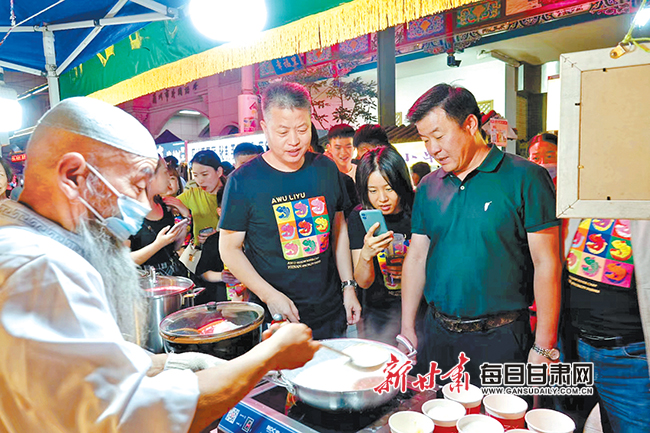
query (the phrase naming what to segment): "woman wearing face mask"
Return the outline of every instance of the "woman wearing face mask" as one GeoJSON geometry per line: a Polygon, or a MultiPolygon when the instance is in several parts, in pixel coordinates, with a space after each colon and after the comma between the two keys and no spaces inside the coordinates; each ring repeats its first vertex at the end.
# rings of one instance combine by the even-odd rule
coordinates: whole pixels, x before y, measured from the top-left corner
{"type": "Polygon", "coordinates": [[[175,209],[184,217],[179,223],[175,223],[174,215],[159,195],[166,191],[169,183],[169,175],[165,162],[161,159],[151,182],[147,188],[147,194],[152,211],[145,218],[141,229],[126,242],[132,250],[131,255],[136,264],[143,266],[153,266],[161,275],[188,276],[188,271],[180,261],[176,252],[182,244],[186,234],[190,215],[189,210],[182,204],[175,209]]]}
{"type": "Polygon", "coordinates": [[[7,188],[12,176],[12,172],[10,167],[4,160],[0,160],[1,165],[0,170],[0,200],[3,200],[7,198],[7,188]]]}
{"type": "Polygon", "coordinates": [[[359,163],[356,174],[356,185],[361,204],[350,214],[348,227],[355,279],[362,291],[362,318],[363,324],[360,331],[363,337],[380,341],[394,345],[401,326],[401,265],[411,234],[411,220],[410,216],[414,198],[414,194],[407,166],[397,151],[390,147],[381,147],[365,154],[359,163]],[[375,236],[380,223],[375,223],[366,234],[360,215],[361,209],[378,209],[382,212],[389,232],[375,236]]]}
{"type": "Polygon", "coordinates": [[[226,180],[223,176],[223,169],[220,159],[214,151],[204,150],[195,154],[191,162],[191,170],[198,187],[186,188],[184,192],[177,197],[165,197],[164,202],[169,205],[178,205],[179,202],[189,208],[192,214],[194,242],[195,245],[202,245],[209,236],[215,233],[219,222],[219,217],[217,211],[217,201],[216,194],[225,184],[226,180]]]}

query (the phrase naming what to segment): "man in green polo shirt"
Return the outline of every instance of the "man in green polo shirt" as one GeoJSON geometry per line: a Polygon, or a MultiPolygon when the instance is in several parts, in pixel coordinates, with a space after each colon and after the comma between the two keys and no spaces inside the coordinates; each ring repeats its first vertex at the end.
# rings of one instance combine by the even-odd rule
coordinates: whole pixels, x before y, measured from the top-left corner
{"type": "Polygon", "coordinates": [[[525,362],[546,363],[557,361],[556,339],[560,302],[559,222],[555,216],[555,195],[552,181],[545,169],[515,155],[504,153],[484,140],[480,126],[480,111],[473,95],[467,89],[441,84],[432,88],[419,98],[408,113],[409,121],[415,124],[429,152],[442,167],[419,183],[412,216],[412,239],[403,270],[402,295],[402,334],[418,346],[420,366],[427,369],[430,361],[438,362],[443,373],[458,364],[459,353],[463,351],[471,359],[464,367],[474,384],[480,385],[479,366],[483,363],[525,362]],[[423,293],[429,306],[425,319],[423,341],[418,345],[415,330],[416,312],[423,293]],[[528,321],[527,307],[537,300],[538,318],[534,339],[528,321]]]}

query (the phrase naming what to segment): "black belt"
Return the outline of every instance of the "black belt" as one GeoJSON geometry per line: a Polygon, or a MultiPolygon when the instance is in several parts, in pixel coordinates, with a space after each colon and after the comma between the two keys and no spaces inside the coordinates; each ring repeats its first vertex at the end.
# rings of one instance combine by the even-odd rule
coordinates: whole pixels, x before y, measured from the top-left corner
{"type": "Polygon", "coordinates": [[[645,341],[644,340],[643,336],[624,336],[610,337],[596,336],[584,333],[580,333],[580,339],[591,346],[598,348],[613,348],[624,347],[630,344],[641,342],[645,341]]]}
{"type": "Polygon", "coordinates": [[[440,312],[432,306],[433,314],[435,319],[437,319],[441,326],[449,331],[458,333],[471,332],[481,332],[509,324],[519,319],[523,315],[529,313],[526,309],[500,313],[498,314],[466,319],[447,315],[440,312]]]}

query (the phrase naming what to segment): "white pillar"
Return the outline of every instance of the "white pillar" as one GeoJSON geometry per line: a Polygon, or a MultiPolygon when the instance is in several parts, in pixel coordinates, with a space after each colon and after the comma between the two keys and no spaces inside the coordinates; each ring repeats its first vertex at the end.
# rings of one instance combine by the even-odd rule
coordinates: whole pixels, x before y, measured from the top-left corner
{"type": "MultiPolygon", "coordinates": [[[[9,136],[9,132],[0,131],[0,145],[3,146],[10,144],[9,136]]],[[[5,85],[4,78],[4,69],[0,67],[0,86],[4,86],[5,85]]],[[[8,179],[9,182],[12,179],[8,179]]]]}
{"type": "Polygon", "coordinates": [[[49,89],[50,106],[52,107],[60,101],[60,95],[58,77],[56,73],[57,68],[56,64],[56,60],[54,40],[54,33],[48,30],[43,30],[43,44],[46,63],[47,78],[49,89]]]}
{"type": "Polygon", "coordinates": [[[241,134],[249,134],[254,132],[259,129],[258,102],[257,96],[253,94],[254,74],[254,70],[252,65],[241,67],[241,93],[238,97],[238,118],[239,130],[241,134]]]}
{"type": "Polygon", "coordinates": [[[242,94],[253,94],[254,78],[254,65],[249,65],[241,68],[241,86],[242,94]]]}
{"type": "MultiPolygon", "coordinates": [[[[517,121],[517,68],[507,64],[505,66],[505,111],[504,116],[508,121],[509,126],[516,129],[517,121]]],[[[516,140],[508,140],[507,142],[506,151],[515,154],[516,152],[516,140]]]]}

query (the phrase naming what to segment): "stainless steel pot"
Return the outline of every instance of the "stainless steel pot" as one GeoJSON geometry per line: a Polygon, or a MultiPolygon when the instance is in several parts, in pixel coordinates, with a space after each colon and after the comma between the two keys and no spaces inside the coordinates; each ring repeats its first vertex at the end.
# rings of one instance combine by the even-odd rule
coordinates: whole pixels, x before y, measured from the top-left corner
{"type": "Polygon", "coordinates": [[[257,304],[246,302],[210,302],[203,305],[181,310],[166,317],[160,324],[160,333],[164,341],[165,352],[181,353],[190,351],[209,354],[222,359],[230,360],[245,353],[262,340],[262,325],[264,317],[264,309],[257,304]]]}
{"type": "Polygon", "coordinates": [[[167,316],[185,307],[194,306],[194,297],[202,292],[205,288],[196,288],[192,280],[182,277],[166,276],[147,274],[141,276],[140,284],[145,293],[146,305],[144,321],[146,333],[141,340],[141,346],[154,353],[164,353],[163,341],[159,332],[159,323],[167,316]]]}
{"type": "MultiPolygon", "coordinates": [[[[300,400],[309,405],[327,411],[335,412],[344,411],[360,411],[380,406],[395,397],[400,389],[393,389],[385,393],[379,394],[373,388],[376,384],[369,385],[353,391],[333,391],[325,390],[317,385],[312,387],[296,383],[296,377],[309,369],[314,369],[316,365],[340,356],[326,349],[319,349],[313,359],[300,368],[292,370],[284,370],[267,375],[266,378],[275,383],[286,388],[290,393],[296,395],[300,400]]],[[[410,352],[407,356],[395,347],[371,340],[342,338],[325,340],[321,342],[339,350],[343,350],[351,346],[362,343],[381,347],[397,357],[400,363],[413,358],[416,352],[408,343],[410,352]]],[[[377,375],[385,377],[381,368],[376,371],[377,375]]],[[[359,372],[360,377],[368,376],[363,372],[359,372]]]]}

